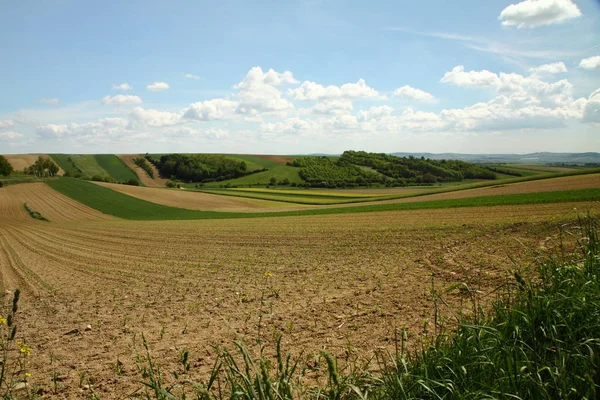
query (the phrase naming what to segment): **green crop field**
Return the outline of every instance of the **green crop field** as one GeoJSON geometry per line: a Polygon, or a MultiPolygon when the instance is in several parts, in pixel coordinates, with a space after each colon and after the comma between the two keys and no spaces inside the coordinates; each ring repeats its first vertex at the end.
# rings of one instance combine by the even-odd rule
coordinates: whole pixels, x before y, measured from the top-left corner
{"type": "MultiPolygon", "coordinates": [[[[269,185],[271,178],[275,178],[279,182],[285,179],[288,179],[290,183],[295,183],[299,184],[304,182],[298,174],[298,168],[278,164],[278,165],[266,171],[253,174],[234,179],[226,180],[218,182],[206,183],[204,187],[221,187],[225,185],[238,186],[261,185],[269,185]]],[[[185,184],[182,186],[193,188],[196,184],[185,184]]]]}
{"type": "Polygon", "coordinates": [[[600,201],[600,189],[590,189],[518,194],[513,194],[432,201],[361,206],[266,213],[239,213],[189,210],[166,206],[141,200],[86,181],[70,178],[59,178],[46,182],[50,187],[71,198],[106,214],[126,219],[139,220],[167,220],[266,217],[335,214],[403,210],[413,210],[466,207],[483,207],[505,205],[543,204],[547,203],[565,202],[600,201]]]}
{"type": "Polygon", "coordinates": [[[72,157],[67,154],[49,154],[49,155],[57,165],[61,168],[67,173],[73,176],[82,173],[68,160],[72,157]]]}
{"type": "Polygon", "coordinates": [[[130,180],[133,180],[137,181],[141,184],[139,179],[135,172],[128,167],[123,160],[115,155],[111,154],[99,154],[95,155],[95,159],[98,165],[102,168],[109,173],[110,176],[119,182],[126,182],[130,180]]]}

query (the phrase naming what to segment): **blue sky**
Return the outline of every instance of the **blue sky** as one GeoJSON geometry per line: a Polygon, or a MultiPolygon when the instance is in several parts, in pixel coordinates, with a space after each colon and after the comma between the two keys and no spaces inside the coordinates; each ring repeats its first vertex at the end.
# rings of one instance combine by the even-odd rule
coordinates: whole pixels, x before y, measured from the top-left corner
{"type": "Polygon", "coordinates": [[[350,149],[384,152],[407,151],[417,152],[522,153],[537,151],[600,151],[600,3],[594,0],[456,1],[327,1],[139,1],[106,2],[47,0],[4,2],[0,16],[0,153],[53,152],[76,153],[185,152],[254,153],[335,153],[350,149]]]}

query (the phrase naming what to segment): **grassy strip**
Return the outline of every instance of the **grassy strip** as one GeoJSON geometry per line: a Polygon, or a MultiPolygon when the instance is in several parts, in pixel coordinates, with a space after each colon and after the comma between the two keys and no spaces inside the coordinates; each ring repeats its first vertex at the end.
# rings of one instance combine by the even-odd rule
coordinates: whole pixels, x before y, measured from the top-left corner
{"type": "Polygon", "coordinates": [[[199,191],[206,193],[219,195],[236,197],[257,199],[307,205],[331,205],[349,203],[360,201],[367,201],[364,199],[375,201],[379,199],[376,197],[371,197],[357,196],[355,197],[317,194],[313,195],[279,193],[275,192],[271,193],[267,192],[242,191],[226,189],[218,190],[204,189],[199,191]]]}
{"type": "Polygon", "coordinates": [[[127,182],[131,180],[138,181],[141,185],[141,183],[137,175],[132,169],[127,166],[123,160],[115,155],[111,154],[97,154],[94,156],[96,163],[102,168],[108,172],[108,174],[118,182],[127,182]]]}
{"type": "MultiPolygon", "coordinates": [[[[339,204],[358,203],[372,201],[390,200],[408,197],[416,197],[449,192],[510,184],[547,179],[589,174],[600,173],[600,168],[579,170],[557,173],[547,173],[516,178],[510,177],[506,179],[465,184],[455,183],[449,186],[444,186],[439,189],[433,188],[429,191],[415,194],[415,193],[408,194],[402,193],[387,195],[380,195],[369,198],[341,199],[338,201],[332,200],[328,202],[321,202],[307,198],[294,197],[280,198],[272,197],[276,194],[269,193],[265,190],[264,194],[249,194],[238,189],[202,189],[204,192],[237,197],[246,197],[300,204],[310,205],[339,204]]],[[[193,188],[193,185],[183,185],[187,187],[193,188]]]]}
{"type": "Polygon", "coordinates": [[[25,209],[29,214],[32,218],[37,219],[43,221],[49,222],[49,220],[44,217],[38,212],[33,210],[29,207],[27,203],[24,203],[24,207],[25,209]]]}
{"type": "MultiPolygon", "coordinates": [[[[200,384],[188,381],[188,374],[174,375],[175,382],[167,382],[158,362],[152,358],[144,338],[144,355],[138,354],[138,369],[142,376],[147,398],[166,399],[274,399],[287,400],[307,398],[314,399],[561,399],[597,399],[600,389],[600,250],[597,220],[588,217],[580,219],[580,226],[571,230],[579,240],[579,252],[549,259],[537,266],[534,280],[526,280],[518,273],[497,290],[498,296],[489,313],[482,311],[475,292],[465,284],[461,288],[471,300],[472,316],[457,315],[458,328],[450,330],[438,320],[437,304],[444,301],[434,286],[432,292],[435,332],[427,334],[421,349],[413,353],[405,351],[406,334],[395,340],[396,352],[375,352],[376,368],[351,363],[343,370],[331,355],[324,351],[319,354],[318,372],[328,378],[307,385],[304,379],[308,370],[314,372],[315,367],[307,365],[304,359],[282,354],[280,334],[275,345],[276,362],[265,355],[262,337],[256,341],[261,345],[259,355],[255,357],[242,340],[235,340],[233,349],[221,349],[208,380],[200,384]]],[[[190,371],[189,355],[186,351],[181,358],[184,371],[190,371]]]]}
{"type": "Polygon", "coordinates": [[[600,189],[591,189],[491,196],[421,202],[389,204],[381,204],[340,208],[328,208],[294,211],[259,213],[240,213],[190,210],[166,206],[135,198],[95,184],[81,180],[70,178],[58,178],[46,182],[50,187],[71,198],[104,213],[125,219],[138,220],[173,220],[196,219],[239,218],[274,217],[285,216],[318,215],[386,211],[414,210],[444,208],[469,207],[477,207],[507,205],[539,204],[559,202],[600,201],[600,189]]]}

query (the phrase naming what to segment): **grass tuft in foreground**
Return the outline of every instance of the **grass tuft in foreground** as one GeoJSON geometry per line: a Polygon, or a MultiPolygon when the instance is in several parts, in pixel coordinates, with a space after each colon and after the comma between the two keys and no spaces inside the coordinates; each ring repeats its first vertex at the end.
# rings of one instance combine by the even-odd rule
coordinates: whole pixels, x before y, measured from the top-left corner
{"type": "MultiPolygon", "coordinates": [[[[221,350],[208,381],[198,384],[183,378],[168,386],[164,385],[158,368],[146,347],[147,368],[142,368],[147,398],[174,399],[194,398],[201,399],[367,399],[599,399],[600,393],[600,244],[597,220],[589,216],[580,219],[579,225],[565,232],[575,236],[579,245],[575,252],[551,258],[538,264],[530,280],[515,272],[514,277],[498,290],[498,298],[487,314],[474,299],[472,313],[459,316],[458,326],[449,332],[436,323],[435,334],[426,338],[421,350],[413,353],[404,351],[406,335],[397,341],[396,354],[375,354],[379,369],[373,373],[369,367],[339,369],[336,360],[326,353],[321,354],[322,374],[329,378],[319,387],[307,387],[303,375],[311,369],[306,363],[283,356],[279,337],[274,361],[262,354],[254,357],[243,342],[235,342],[234,351],[221,350]]],[[[434,310],[439,299],[434,293],[434,310]]]]}

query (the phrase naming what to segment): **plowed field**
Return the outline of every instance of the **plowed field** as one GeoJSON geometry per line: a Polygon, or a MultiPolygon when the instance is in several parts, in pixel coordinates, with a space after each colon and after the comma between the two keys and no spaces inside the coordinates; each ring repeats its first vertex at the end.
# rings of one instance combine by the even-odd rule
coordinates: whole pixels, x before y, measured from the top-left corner
{"type": "Polygon", "coordinates": [[[168,180],[160,177],[158,171],[155,166],[149,163],[154,172],[154,179],[148,176],[148,174],[141,168],[136,165],[132,160],[137,157],[141,157],[141,155],[122,154],[118,155],[137,175],[144,185],[151,187],[165,187],[168,180]]]}
{"type": "MultiPolygon", "coordinates": [[[[4,290],[20,287],[23,291],[18,321],[19,334],[32,348],[29,364],[30,382],[42,386],[46,398],[87,398],[90,394],[79,386],[90,379],[100,399],[126,398],[140,387],[134,347],[140,348],[142,332],[146,337],[154,356],[161,364],[167,380],[179,367],[180,350],[189,349],[192,368],[190,379],[204,381],[215,357],[214,344],[229,344],[236,334],[253,344],[258,334],[259,314],[263,313],[261,332],[267,343],[272,343],[273,332],[284,332],[284,347],[298,355],[302,349],[307,358],[325,348],[343,361],[346,356],[370,357],[376,348],[393,349],[394,328],[408,328],[410,344],[418,343],[425,321],[432,319],[431,278],[433,273],[436,287],[442,291],[461,281],[488,293],[502,281],[507,270],[530,262],[540,248],[549,249],[557,244],[559,225],[574,218],[573,207],[598,209],[598,203],[551,204],[547,205],[384,212],[358,214],[225,220],[134,222],[108,218],[54,192],[42,183],[0,188],[0,273],[4,290]],[[24,201],[53,222],[32,220],[23,209],[24,201]],[[56,395],[52,392],[52,374],[59,379],[56,395]]],[[[457,293],[448,293],[445,298],[452,307],[466,300],[457,293]]]]}
{"type": "MultiPolygon", "coordinates": [[[[15,171],[21,171],[35,163],[39,156],[50,157],[45,154],[16,154],[14,155],[5,155],[5,157],[8,161],[13,167],[15,171]]],[[[65,172],[59,167],[59,171],[58,174],[61,175],[65,172]]]]}

